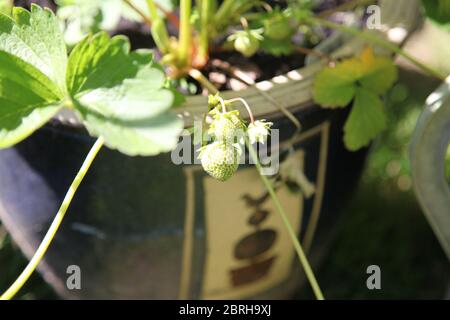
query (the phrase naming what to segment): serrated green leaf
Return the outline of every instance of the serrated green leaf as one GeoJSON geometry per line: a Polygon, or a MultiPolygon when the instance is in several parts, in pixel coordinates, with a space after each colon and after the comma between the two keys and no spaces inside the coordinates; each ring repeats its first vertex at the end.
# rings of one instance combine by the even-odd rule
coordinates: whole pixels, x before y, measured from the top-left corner
{"type": "Polygon", "coordinates": [[[375,56],[371,47],[365,47],[362,51],[359,57],[347,59],[332,67],[327,67],[318,73],[314,81],[313,92],[314,101],[326,108],[344,107],[348,105],[354,97],[356,88],[361,86],[378,95],[384,94],[394,83],[397,79],[397,69],[394,63],[389,58],[375,56]]]}
{"type": "Polygon", "coordinates": [[[112,149],[116,149],[125,154],[132,156],[140,155],[143,156],[150,156],[173,150],[177,143],[180,134],[183,128],[183,121],[173,113],[164,113],[151,118],[135,121],[123,121],[103,118],[98,114],[88,111],[82,114],[86,127],[91,135],[96,136],[102,136],[105,141],[105,145],[112,149]]]}
{"type": "Polygon", "coordinates": [[[33,4],[31,12],[16,7],[13,12],[13,19],[0,14],[0,147],[8,147],[25,138],[51,118],[64,105],[73,105],[79,112],[87,128],[92,135],[104,137],[106,145],[130,155],[152,155],[171,150],[176,144],[183,125],[180,118],[168,112],[174,101],[172,91],[164,88],[165,78],[161,67],[153,63],[151,54],[148,50],[131,52],[128,40],[124,37],[116,37],[112,39],[104,33],[88,37],[73,50],[67,67],[66,50],[54,14],[33,4]]]}
{"type": "Polygon", "coordinates": [[[386,57],[377,57],[373,54],[373,50],[368,47],[366,47],[361,54],[360,59],[362,63],[363,69],[362,75],[358,82],[367,89],[379,95],[386,93],[393,85],[396,81],[398,76],[397,69],[393,61],[386,57]]]}
{"type": "Polygon", "coordinates": [[[182,121],[174,115],[168,113],[168,109],[173,105],[174,97],[170,90],[163,88],[165,81],[164,74],[160,67],[153,63],[151,53],[147,51],[139,51],[130,53],[130,46],[127,39],[123,37],[115,37],[111,39],[105,32],[87,38],[75,47],[69,58],[67,85],[70,93],[90,133],[96,136],[102,136],[105,140],[105,144],[122,152],[129,155],[152,155],[173,149],[178,141],[178,136],[182,129],[182,121]]]}
{"type": "Polygon", "coordinates": [[[58,36],[58,29],[57,22],[53,14],[49,11],[33,5],[31,12],[21,8],[13,8],[13,19],[5,15],[0,15],[0,148],[7,148],[23,140],[48,121],[62,106],[61,101],[64,97],[65,85],[64,77],[66,56],[64,44],[58,36]]]}
{"type": "Polygon", "coordinates": [[[387,121],[383,104],[379,97],[372,92],[364,88],[357,88],[352,109],[344,127],[344,141],[347,148],[352,151],[355,151],[369,144],[372,139],[373,139],[386,128],[387,121]]]}
{"type": "Polygon", "coordinates": [[[361,75],[362,66],[360,60],[353,58],[344,61],[333,67],[327,67],[317,74],[314,81],[313,94],[314,99],[317,103],[326,108],[346,107],[350,103],[354,96],[356,88],[356,82],[361,75]]]}
{"type": "Polygon", "coordinates": [[[137,66],[133,66],[132,62],[129,56],[129,45],[128,40],[124,37],[118,36],[111,39],[106,33],[102,32],[93,36],[89,36],[75,47],[70,54],[67,71],[67,85],[69,93],[73,95],[77,93],[102,87],[113,87],[121,82],[125,78],[131,78],[137,73],[137,66]],[[131,65],[131,70],[126,69],[131,65]],[[120,64],[124,61],[124,65],[120,64]]]}
{"type": "Polygon", "coordinates": [[[11,54],[34,66],[51,80],[58,85],[59,90],[58,94],[62,97],[65,91],[65,80],[67,57],[66,48],[59,29],[59,25],[57,19],[51,11],[32,4],[31,12],[21,8],[13,8],[13,19],[5,15],[0,15],[0,51],[6,52],[11,54]]]}
{"type": "Polygon", "coordinates": [[[58,87],[50,81],[47,77],[34,67],[24,62],[15,56],[0,50],[0,148],[7,148],[24,139],[50,119],[61,107],[58,96],[54,92],[58,92],[58,87]]]}

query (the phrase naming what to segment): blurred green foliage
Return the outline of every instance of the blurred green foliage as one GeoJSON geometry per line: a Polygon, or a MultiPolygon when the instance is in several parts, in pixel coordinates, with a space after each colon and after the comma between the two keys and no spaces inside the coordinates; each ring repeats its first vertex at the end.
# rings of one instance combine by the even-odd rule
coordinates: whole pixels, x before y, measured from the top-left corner
{"type": "MultiPolygon", "coordinates": [[[[399,82],[390,92],[386,98],[386,104],[389,118],[388,128],[371,148],[371,152],[361,181],[338,226],[338,235],[331,247],[329,254],[318,271],[318,279],[327,298],[344,299],[440,299],[444,297],[450,280],[450,272],[447,260],[425,218],[415,198],[412,188],[408,151],[411,135],[427,97],[440,83],[411,72],[402,71],[399,82]],[[382,290],[368,290],[366,286],[366,267],[373,264],[380,266],[382,290]]],[[[450,178],[450,156],[447,169],[450,178]]],[[[303,296],[310,297],[306,290],[303,296]]]]}

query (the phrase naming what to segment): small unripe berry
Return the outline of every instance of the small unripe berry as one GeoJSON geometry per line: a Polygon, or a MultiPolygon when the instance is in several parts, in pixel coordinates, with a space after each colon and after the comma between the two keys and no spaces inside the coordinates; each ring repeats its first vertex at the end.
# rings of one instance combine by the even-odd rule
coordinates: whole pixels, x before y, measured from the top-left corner
{"type": "Polygon", "coordinates": [[[242,30],[244,31],[239,31],[230,36],[228,39],[234,41],[234,46],[235,50],[241,53],[247,57],[253,56],[258,50],[260,45],[260,40],[262,40],[261,34],[260,36],[261,31],[257,30],[242,30]]]}
{"type": "Polygon", "coordinates": [[[237,169],[239,165],[239,157],[241,152],[238,146],[231,144],[226,143],[222,141],[216,141],[201,148],[200,151],[199,158],[204,170],[210,175],[216,179],[220,181],[225,181],[229,179],[234,173],[237,169]]]}
{"type": "Polygon", "coordinates": [[[209,130],[209,134],[211,134],[218,140],[222,140],[228,143],[236,142],[244,135],[245,126],[239,116],[239,111],[234,110],[224,113],[220,112],[216,113],[214,117],[214,121],[212,122],[209,130]]]}

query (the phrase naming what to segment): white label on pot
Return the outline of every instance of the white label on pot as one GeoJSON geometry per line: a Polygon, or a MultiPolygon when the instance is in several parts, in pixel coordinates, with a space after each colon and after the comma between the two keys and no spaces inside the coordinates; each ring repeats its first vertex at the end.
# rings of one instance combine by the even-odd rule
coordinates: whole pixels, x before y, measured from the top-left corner
{"type": "MultiPolygon", "coordinates": [[[[254,295],[272,287],[282,281],[290,274],[294,256],[294,249],[282,221],[265,189],[255,168],[251,168],[239,170],[231,179],[224,183],[209,177],[204,178],[207,248],[206,261],[202,292],[202,299],[236,299],[254,295]]],[[[283,186],[277,192],[278,197],[288,213],[290,222],[298,233],[303,203],[303,198],[300,193],[292,193],[283,186]]]]}

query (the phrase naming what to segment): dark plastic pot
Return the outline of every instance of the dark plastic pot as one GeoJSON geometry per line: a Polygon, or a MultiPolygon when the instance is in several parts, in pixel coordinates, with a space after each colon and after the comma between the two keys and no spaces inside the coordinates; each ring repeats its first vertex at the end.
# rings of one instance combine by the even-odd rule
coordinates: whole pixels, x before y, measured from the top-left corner
{"type": "MultiPolygon", "coordinates": [[[[81,186],[54,241],[40,269],[46,279],[63,297],[70,298],[212,298],[216,297],[235,298],[264,295],[268,297],[288,297],[302,282],[292,280],[298,271],[298,263],[276,211],[272,207],[270,198],[256,200],[265,193],[254,168],[243,166],[228,183],[217,182],[202,172],[200,166],[177,166],[171,163],[170,153],[154,157],[128,157],[105,148],[101,151],[81,186]],[[78,265],[82,272],[82,290],[69,290],[66,286],[68,265],[78,265]],[[265,217],[258,217],[259,211],[267,211],[265,217]],[[276,287],[288,285],[277,293],[276,287]],[[236,220],[242,216],[243,224],[236,220]],[[251,216],[258,221],[248,221],[251,216]]],[[[55,214],[70,183],[93,142],[82,130],[55,123],[45,127],[17,146],[0,152],[0,217],[16,241],[29,257],[35,251],[55,214]]],[[[290,194],[285,190],[279,191],[287,210],[297,221],[303,211],[303,236],[313,211],[321,215],[315,241],[324,242],[339,213],[342,203],[351,191],[358,176],[365,156],[365,151],[355,153],[347,152],[342,144],[342,125],[346,115],[344,111],[327,111],[312,106],[301,110],[296,114],[304,124],[302,139],[294,148],[304,151],[304,173],[316,186],[316,194],[309,199],[304,199],[300,193],[290,194]]],[[[275,127],[281,128],[281,141],[288,137],[293,128],[288,119],[275,117],[275,127]]]]}

